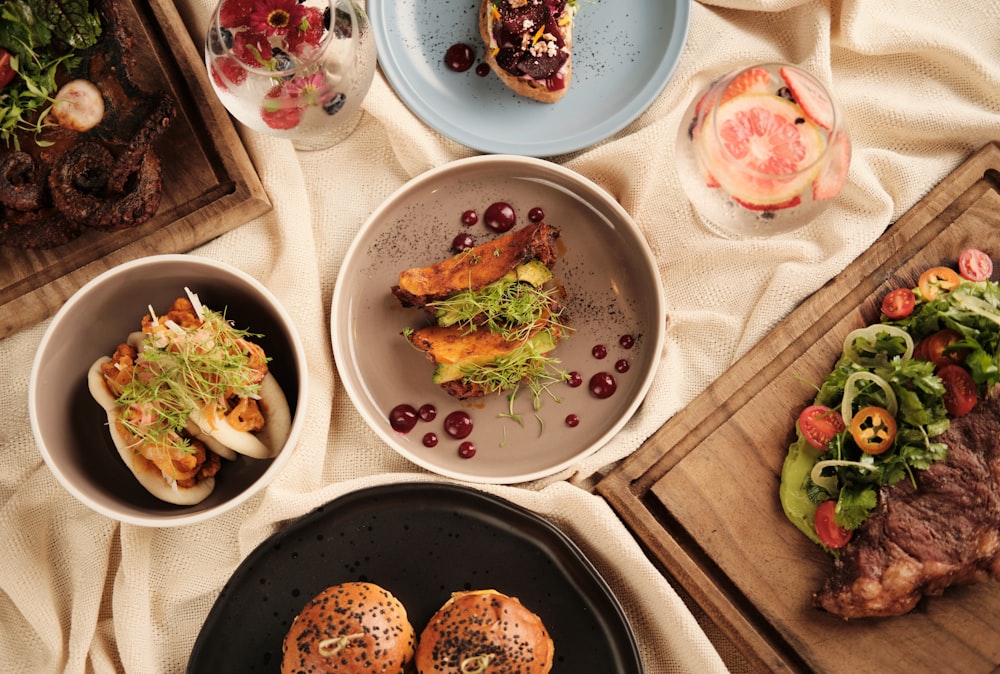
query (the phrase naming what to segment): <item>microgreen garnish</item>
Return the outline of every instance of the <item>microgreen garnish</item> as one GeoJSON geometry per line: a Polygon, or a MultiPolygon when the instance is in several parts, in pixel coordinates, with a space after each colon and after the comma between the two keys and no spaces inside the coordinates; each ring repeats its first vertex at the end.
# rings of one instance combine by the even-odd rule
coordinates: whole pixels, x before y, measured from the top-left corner
{"type": "Polygon", "coordinates": [[[464,290],[446,299],[430,303],[443,325],[456,324],[464,328],[467,334],[483,326],[493,333],[500,333],[506,341],[519,342],[527,339],[543,325],[567,329],[558,320],[559,312],[553,312],[555,290],[539,288],[516,280],[502,279],[477,290],[464,290]]]}
{"type": "Polygon", "coordinates": [[[190,328],[181,328],[172,323],[167,329],[145,337],[136,364],[135,375],[123,388],[116,402],[122,410],[121,422],[128,431],[150,445],[190,451],[190,443],[181,433],[187,424],[192,412],[213,405],[224,410],[226,401],[232,398],[259,398],[259,373],[252,365],[245,339],[260,336],[234,328],[220,313],[204,308],[202,325],[190,328]]]}
{"type": "MultiPolygon", "coordinates": [[[[480,365],[469,365],[462,368],[463,378],[471,383],[479,385],[487,391],[496,392],[513,389],[510,396],[511,410],[513,409],[513,400],[521,384],[526,383],[531,391],[533,409],[539,409],[541,402],[541,395],[554,383],[567,380],[569,374],[556,367],[558,359],[539,352],[530,340],[523,343],[508,353],[497,357],[491,362],[480,365]]],[[[506,417],[513,418],[517,416],[512,413],[506,417]]]]}
{"type": "Polygon", "coordinates": [[[96,44],[102,32],[99,15],[90,9],[88,0],[5,0],[0,5],[0,46],[11,54],[11,66],[19,75],[0,91],[0,134],[6,146],[21,149],[17,135],[21,132],[38,133],[43,128],[57,90],[56,73],[60,66],[73,71],[81,60],[76,51],[96,44]],[[58,54],[53,46],[58,43],[69,45],[70,51],[58,54]]]}

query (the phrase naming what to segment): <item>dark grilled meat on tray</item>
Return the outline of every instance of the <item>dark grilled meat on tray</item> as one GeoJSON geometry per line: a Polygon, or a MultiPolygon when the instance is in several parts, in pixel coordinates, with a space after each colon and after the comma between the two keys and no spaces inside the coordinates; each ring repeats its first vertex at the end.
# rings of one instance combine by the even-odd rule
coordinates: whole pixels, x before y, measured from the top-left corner
{"type": "Polygon", "coordinates": [[[898,616],[911,611],[924,596],[939,596],[947,586],[1000,579],[1000,388],[967,415],[954,420],[940,440],[948,444],[948,458],[916,474],[917,489],[906,479],[880,491],[879,505],[835,561],[833,573],[813,599],[816,606],[844,618],[898,616]]]}

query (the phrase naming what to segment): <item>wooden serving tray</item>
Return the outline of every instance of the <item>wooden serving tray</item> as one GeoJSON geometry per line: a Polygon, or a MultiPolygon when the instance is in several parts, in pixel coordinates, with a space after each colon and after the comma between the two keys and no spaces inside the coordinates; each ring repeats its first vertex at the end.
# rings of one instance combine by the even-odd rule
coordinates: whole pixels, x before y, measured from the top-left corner
{"type": "Polygon", "coordinates": [[[151,254],[185,252],[271,209],[271,204],[229,116],[210,87],[200,48],[195,46],[173,3],[167,0],[121,2],[121,10],[138,47],[136,77],[142,77],[141,85],[151,91],[169,90],[177,100],[178,115],[156,146],[163,169],[163,191],[159,210],[153,219],[138,228],[112,233],[89,231],[70,243],[45,251],[25,251],[0,246],[0,339],[51,316],[78,287],[106,269],[129,260],[151,254]]]}
{"type": "Polygon", "coordinates": [[[812,607],[811,598],[833,566],[830,559],[785,519],[777,496],[781,466],[794,433],[794,417],[816,394],[808,382],[820,382],[835,364],[847,332],[877,320],[882,295],[898,286],[914,286],[921,271],[941,263],[952,264],[965,246],[983,249],[1000,262],[1000,145],[992,143],[979,151],[894,224],[868,251],[796,309],[776,329],[596,486],[671,578],[681,585],[759,671],[862,671],[995,672],[1000,661],[1000,583],[949,588],[943,596],[924,600],[912,613],[898,618],[845,621],[812,607]]]}

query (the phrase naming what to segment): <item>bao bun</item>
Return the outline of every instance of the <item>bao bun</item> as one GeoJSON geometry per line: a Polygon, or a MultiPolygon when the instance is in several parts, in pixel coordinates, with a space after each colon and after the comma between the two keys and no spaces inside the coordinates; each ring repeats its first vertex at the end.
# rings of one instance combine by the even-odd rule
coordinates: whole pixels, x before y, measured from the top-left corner
{"type": "Polygon", "coordinates": [[[297,674],[303,672],[332,672],[350,674],[403,674],[414,656],[415,632],[401,602],[388,591],[376,584],[363,582],[347,582],[329,587],[312,599],[294,620],[284,639],[281,674],[297,674]]]}
{"type": "Polygon", "coordinates": [[[479,590],[467,592],[456,592],[433,616],[420,636],[415,662],[418,674],[467,674],[472,671],[493,674],[546,674],[552,669],[554,645],[540,618],[521,604],[518,599],[493,590],[479,590]]]}

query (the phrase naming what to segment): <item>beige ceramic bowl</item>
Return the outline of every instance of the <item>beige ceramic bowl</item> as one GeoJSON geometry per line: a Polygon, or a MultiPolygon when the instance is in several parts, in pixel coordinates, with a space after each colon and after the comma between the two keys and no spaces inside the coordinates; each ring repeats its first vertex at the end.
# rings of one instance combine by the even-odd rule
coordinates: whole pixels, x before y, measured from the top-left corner
{"type": "Polygon", "coordinates": [[[373,213],[357,235],[339,272],[332,304],[332,336],[335,359],[344,387],[365,420],[388,445],[416,464],[447,477],[482,483],[516,483],[540,478],[565,469],[601,448],[630,420],[648,392],[664,346],[665,304],[656,262],[638,226],[614,197],[590,180],[562,166],[538,159],[506,155],[485,155],[455,161],[425,172],[396,191],[373,213]],[[502,394],[460,402],[431,382],[433,366],[400,335],[403,330],[425,326],[429,317],[419,310],[403,308],[390,291],[404,268],[429,265],[452,255],[451,244],[456,235],[468,232],[479,245],[497,236],[484,225],[484,212],[492,203],[503,201],[517,212],[516,229],[527,225],[532,208],[541,208],[547,222],[561,229],[554,280],[567,291],[563,299],[573,334],[553,352],[562,370],[581,373],[583,385],[554,384],[541,396],[539,408],[534,410],[530,393],[523,390],[513,404],[502,394]],[[407,433],[395,432],[388,421],[392,409],[399,404],[434,407],[438,415],[407,433]],[[444,420],[455,411],[470,415],[475,430],[462,441],[448,436],[444,420]],[[609,398],[599,399],[588,392],[589,379],[603,373],[614,375],[618,391],[609,398]],[[474,209],[481,219],[473,226],[464,226],[462,213],[474,209]],[[468,459],[458,452],[465,441],[475,444],[476,454],[468,459]],[[628,371],[620,374],[615,367],[619,360],[627,361],[628,371]],[[592,355],[596,346],[607,350],[602,359],[592,355]],[[438,440],[430,447],[423,440],[431,432],[438,440]],[[573,414],[579,423],[571,427],[566,420],[573,414]],[[623,336],[635,341],[628,346],[620,344],[623,336]]]}
{"type": "Polygon", "coordinates": [[[212,260],[188,255],[159,255],[132,261],[104,272],[77,291],[56,314],[42,338],[33,365],[29,387],[29,411],[33,432],[42,456],[59,482],[75,497],[94,510],[119,521],[145,526],[166,527],[198,522],[230,510],[263,489],[286,464],[301,433],[305,414],[307,368],[304,349],[287,312],[261,283],[240,270],[212,260]],[[141,486],[121,460],[111,440],[105,412],[91,396],[87,384],[87,372],[94,360],[111,353],[131,332],[137,330],[149,305],[162,312],[178,297],[184,296],[188,286],[209,309],[223,311],[236,327],[264,335],[255,339],[272,359],[269,366],[288,399],[292,415],[291,432],[285,445],[274,459],[260,460],[239,456],[235,461],[224,461],[213,492],[204,502],[190,506],[171,505],[155,498],[141,486]]]}

